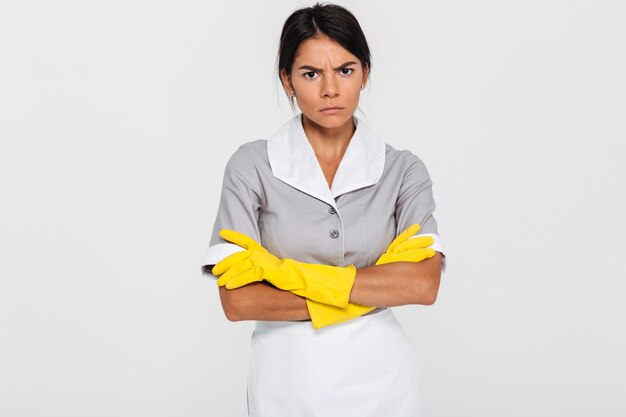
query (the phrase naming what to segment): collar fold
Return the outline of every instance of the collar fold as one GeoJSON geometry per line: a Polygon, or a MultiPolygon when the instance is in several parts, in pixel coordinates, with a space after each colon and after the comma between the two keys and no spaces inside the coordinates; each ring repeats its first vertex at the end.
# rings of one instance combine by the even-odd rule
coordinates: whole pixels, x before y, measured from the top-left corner
{"type": "Polygon", "coordinates": [[[329,204],[336,208],[335,198],[348,192],[376,184],[382,175],[385,161],[385,142],[378,137],[362,120],[354,116],[356,128],[338,168],[330,190],[312,147],[306,136],[302,123],[302,112],[287,122],[273,135],[268,140],[267,145],[268,157],[272,172],[275,177],[293,187],[329,204]]]}

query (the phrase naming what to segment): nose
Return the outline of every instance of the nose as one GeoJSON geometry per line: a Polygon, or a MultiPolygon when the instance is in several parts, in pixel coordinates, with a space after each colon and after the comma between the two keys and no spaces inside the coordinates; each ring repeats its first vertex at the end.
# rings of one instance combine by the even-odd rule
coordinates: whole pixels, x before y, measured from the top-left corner
{"type": "Polygon", "coordinates": [[[331,97],[335,97],[339,94],[338,89],[337,80],[332,76],[327,76],[323,78],[321,89],[321,94],[322,98],[331,97]]]}

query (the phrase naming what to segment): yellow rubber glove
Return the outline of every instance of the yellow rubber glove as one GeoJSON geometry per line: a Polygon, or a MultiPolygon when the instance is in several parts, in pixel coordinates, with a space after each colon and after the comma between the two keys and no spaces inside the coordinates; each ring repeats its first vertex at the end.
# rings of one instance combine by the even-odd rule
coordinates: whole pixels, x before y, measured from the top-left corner
{"type": "Polygon", "coordinates": [[[410,238],[421,229],[419,224],[412,224],[395,238],[384,253],[377,260],[376,265],[405,261],[412,262],[420,262],[425,259],[433,257],[436,251],[429,247],[434,243],[434,239],[429,236],[422,236],[410,238]]]}
{"type": "Polygon", "coordinates": [[[219,276],[217,284],[231,290],[248,284],[252,282],[266,280],[278,288],[329,305],[345,308],[348,303],[350,294],[356,275],[356,268],[352,265],[341,267],[318,264],[302,263],[289,258],[283,259],[278,259],[250,237],[236,231],[224,229],[220,231],[220,235],[223,239],[245,248],[245,252],[238,252],[227,257],[215,265],[212,270],[213,274],[219,276]]]}
{"type": "MultiPolygon", "coordinates": [[[[377,260],[376,265],[405,261],[412,262],[419,262],[427,258],[434,256],[435,252],[432,248],[427,248],[434,243],[434,238],[426,236],[410,239],[421,227],[417,224],[413,224],[406,229],[395,238],[384,253],[377,260]]],[[[353,303],[349,303],[346,308],[341,308],[318,302],[313,300],[307,299],[307,305],[314,329],[318,329],[330,325],[350,320],[363,315],[375,309],[376,308],[353,303]]]]}

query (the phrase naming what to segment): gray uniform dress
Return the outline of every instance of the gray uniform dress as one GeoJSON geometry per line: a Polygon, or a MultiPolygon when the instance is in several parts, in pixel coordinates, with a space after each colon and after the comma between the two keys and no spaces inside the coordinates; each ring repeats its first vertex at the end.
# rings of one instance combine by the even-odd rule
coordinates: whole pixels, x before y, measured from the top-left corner
{"type": "MultiPolygon", "coordinates": [[[[301,113],[284,124],[269,140],[258,140],[244,144],[230,157],[225,170],[221,198],[209,248],[203,265],[213,265],[241,248],[220,238],[220,229],[232,229],[250,236],[279,258],[291,258],[303,262],[342,266],[352,264],[359,268],[373,265],[395,237],[414,222],[422,225],[417,235],[428,235],[434,237],[433,249],[443,252],[433,212],[435,208],[430,177],[423,162],[409,151],[399,151],[386,144],[361,120],[355,116],[356,129],[337,171],[330,190],[303,128],[301,113]]],[[[390,309],[378,308],[364,316],[314,331],[310,321],[257,322],[253,335],[248,390],[248,415],[259,417],[338,416],[422,416],[419,363],[403,330],[390,309]]]]}

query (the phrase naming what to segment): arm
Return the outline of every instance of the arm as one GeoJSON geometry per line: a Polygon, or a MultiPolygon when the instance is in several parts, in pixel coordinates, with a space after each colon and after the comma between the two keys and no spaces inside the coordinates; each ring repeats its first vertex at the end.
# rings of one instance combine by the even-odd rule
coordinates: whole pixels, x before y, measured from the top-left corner
{"type": "MultiPolygon", "coordinates": [[[[350,302],[370,306],[388,307],[410,304],[419,304],[430,305],[434,303],[438,292],[441,267],[441,253],[436,253],[434,257],[417,263],[407,262],[399,262],[358,269],[350,297],[350,302]]],[[[281,290],[265,282],[255,282],[236,289],[228,290],[224,287],[219,287],[220,297],[225,314],[230,321],[255,320],[282,321],[303,320],[310,319],[305,299],[288,291],[281,290]]]]}
{"type": "Polygon", "coordinates": [[[254,320],[281,321],[306,320],[310,318],[305,299],[288,291],[281,290],[263,281],[249,284],[236,289],[228,290],[223,285],[219,287],[220,298],[226,317],[231,321],[254,320]]]}
{"type": "Polygon", "coordinates": [[[434,257],[418,262],[397,262],[369,267],[357,270],[356,278],[350,296],[350,302],[358,304],[370,306],[387,307],[414,304],[431,305],[435,302],[439,288],[441,272],[441,253],[436,252],[434,257]]]}

